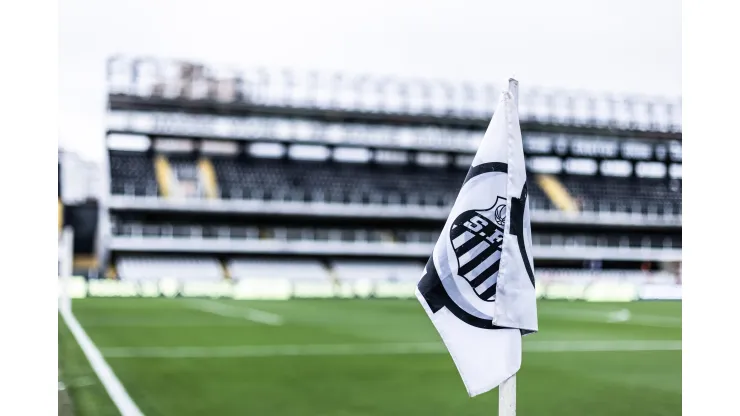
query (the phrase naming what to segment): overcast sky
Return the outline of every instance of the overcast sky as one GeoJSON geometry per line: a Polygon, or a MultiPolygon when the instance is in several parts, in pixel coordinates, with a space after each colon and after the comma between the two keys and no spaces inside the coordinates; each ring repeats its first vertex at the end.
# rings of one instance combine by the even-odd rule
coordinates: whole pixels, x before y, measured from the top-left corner
{"type": "Polygon", "coordinates": [[[96,161],[103,157],[105,98],[105,59],[112,54],[144,55],[183,59],[241,67],[295,68],[466,81],[503,85],[512,73],[519,78],[522,90],[530,86],[650,95],[681,96],[681,4],[679,0],[532,0],[528,1],[404,0],[337,1],[155,0],[61,0],[60,5],[60,144],[96,161]]]}

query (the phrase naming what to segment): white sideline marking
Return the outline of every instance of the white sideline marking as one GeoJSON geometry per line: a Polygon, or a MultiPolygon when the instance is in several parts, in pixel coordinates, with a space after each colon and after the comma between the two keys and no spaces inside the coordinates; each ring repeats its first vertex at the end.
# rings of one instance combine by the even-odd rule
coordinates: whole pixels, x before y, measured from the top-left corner
{"type": "Polygon", "coordinates": [[[93,318],[85,318],[85,328],[103,327],[105,328],[126,327],[161,327],[165,328],[180,327],[188,327],[192,328],[205,327],[243,327],[244,323],[239,321],[219,319],[217,318],[209,317],[206,319],[183,321],[182,318],[170,319],[134,318],[103,318],[99,319],[93,318]]]}
{"type": "Polygon", "coordinates": [[[82,350],[98,378],[101,382],[122,416],[143,416],[143,414],[133,401],[104,358],[100,351],[94,344],[70,310],[61,306],[59,310],[62,317],[68,327],[82,350]]]}
{"type": "Polygon", "coordinates": [[[281,316],[272,313],[250,308],[245,308],[229,305],[214,301],[203,299],[191,299],[187,302],[192,308],[221,316],[233,318],[241,318],[262,324],[278,326],[283,324],[283,320],[281,316]]]}
{"type": "Polygon", "coordinates": [[[575,320],[614,323],[627,323],[644,326],[669,328],[682,326],[682,319],[669,316],[649,315],[633,313],[627,309],[623,309],[614,311],[607,311],[585,310],[573,308],[559,308],[548,310],[545,314],[549,316],[558,316],[575,320]]]}
{"type": "Polygon", "coordinates": [[[620,310],[609,313],[607,321],[611,323],[628,322],[631,318],[631,312],[627,309],[622,309],[620,310]]]}
{"type": "MultiPolygon", "coordinates": [[[[167,347],[107,348],[102,351],[107,357],[120,358],[199,358],[258,357],[291,356],[329,356],[352,355],[388,355],[411,354],[434,354],[447,352],[443,344],[438,342],[428,342],[424,343],[364,344],[327,344],[305,345],[263,345],[211,347],[167,347]]],[[[681,341],[647,340],[616,340],[612,341],[533,341],[523,343],[525,352],[612,352],[647,351],[681,351],[681,341]]]]}

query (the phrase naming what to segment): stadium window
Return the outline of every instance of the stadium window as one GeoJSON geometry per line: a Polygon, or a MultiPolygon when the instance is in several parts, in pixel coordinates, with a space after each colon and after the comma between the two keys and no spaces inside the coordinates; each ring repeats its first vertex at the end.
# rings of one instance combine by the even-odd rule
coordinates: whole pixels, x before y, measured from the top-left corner
{"type": "Polygon", "coordinates": [[[194,144],[192,140],[182,139],[177,139],[161,138],[154,140],[154,149],[159,152],[178,153],[186,153],[194,151],[194,144]]]}
{"type": "Polygon", "coordinates": [[[564,165],[564,170],[568,173],[584,175],[592,175],[596,173],[597,169],[597,163],[594,159],[573,158],[569,158],[565,160],[564,165]]]}
{"type": "Polygon", "coordinates": [[[266,158],[280,158],[284,156],[285,152],[285,146],[279,143],[270,143],[258,142],[250,145],[249,148],[249,153],[254,156],[266,158]]]}
{"type": "Polygon", "coordinates": [[[671,156],[671,159],[677,161],[681,161],[682,159],[682,144],[677,141],[673,141],[669,143],[669,152],[671,156]]]}
{"type": "Polygon", "coordinates": [[[529,169],[534,172],[556,174],[561,172],[563,168],[563,164],[560,158],[552,156],[547,156],[545,157],[534,157],[527,160],[529,169]]]}
{"type": "Polygon", "coordinates": [[[327,160],[330,156],[330,150],[326,146],[312,145],[293,145],[289,147],[288,152],[290,158],[298,160],[327,160]]]}
{"type": "Polygon", "coordinates": [[[669,168],[669,173],[671,178],[681,179],[682,177],[682,164],[671,164],[669,168]]]}
{"type": "Polygon", "coordinates": [[[151,145],[150,139],[146,136],[141,135],[119,134],[112,134],[107,137],[107,145],[109,149],[116,150],[139,151],[145,151],[149,149],[151,145]]]}
{"type": "Polygon", "coordinates": [[[333,156],[334,160],[343,162],[360,163],[364,163],[369,161],[371,156],[370,150],[366,148],[338,147],[333,150],[333,156]]]}
{"type": "Polygon", "coordinates": [[[233,141],[226,141],[204,140],[201,145],[201,151],[205,154],[234,155],[238,153],[239,149],[238,143],[233,141]]]}
{"type": "Polygon", "coordinates": [[[654,178],[660,178],[665,177],[666,173],[666,168],[665,164],[658,162],[638,162],[636,168],[636,172],[639,177],[654,178]]]}
{"type": "Polygon", "coordinates": [[[617,176],[622,177],[629,176],[632,172],[632,165],[630,162],[623,160],[605,160],[601,162],[600,170],[602,174],[609,176],[617,176]]]}
{"type": "Polygon", "coordinates": [[[416,161],[419,165],[428,166],[445,166],[448,162],[447,154],[424,152],[419,152],[417,155],[416,161]]]}
{"type": "Polygon", "coordinates": [[[622,143],[622,152],[624,157],[632,159],[648,159],[652,157],[653,150],[651,145],[646,143],[631,141],[622,143]]]}
{"type": "Polygon", "coordinates": [[[553,140],[550,136],[546,136],[538,134],[532,134],[530,135],[525,135],[523,142],[524,149],[528,153],[534,153],[547,154],[552,152],[553,144],[553,140]]]}
{"type": "Polygon", "coordinates": [[[408,157],[407,152],[403,151],[395,150],[375,150],[375,161],[379,163],[396,164],[406,164],[408,157]]]}

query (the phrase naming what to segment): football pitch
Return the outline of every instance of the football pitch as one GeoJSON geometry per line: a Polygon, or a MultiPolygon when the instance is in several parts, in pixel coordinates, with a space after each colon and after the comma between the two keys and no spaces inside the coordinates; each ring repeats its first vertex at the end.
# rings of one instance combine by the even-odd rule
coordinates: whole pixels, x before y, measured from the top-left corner
{"type": "MultiPolygon", "coordinates": [[[[469,399],[452,361],[433,326],[416,300],[327,300],[251,301],[198,299],[90,298],[73,301],[73,312],[144,415],[319,415],[334,416],[369,415],[497,415],[497,390],[469,399]]],[[[524,338],[523,364],[517,380],[518,415],[676,415],[681,413],[681,302],[594,303],[557,301],[538,301],[540,332],[524,338]]],[[[59,318],[59,361],[61,376],[77,416],[115,415],[119,414],[90,367],[71,333],[59,318]]]]}

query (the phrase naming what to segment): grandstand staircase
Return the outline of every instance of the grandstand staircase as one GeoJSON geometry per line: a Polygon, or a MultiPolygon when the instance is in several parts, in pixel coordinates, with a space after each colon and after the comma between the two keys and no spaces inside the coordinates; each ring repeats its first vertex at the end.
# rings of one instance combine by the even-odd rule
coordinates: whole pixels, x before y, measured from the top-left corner
{"type": "Polygon", "coordinates": [[[227,280],[232,280],[232,278],[230,270],[225,259],[219,259],[219,264],[221,268],[222,272],[223,278],[227,280]]]}
{"type": "Polygon", "coordinates": [[[540,174],[536,176],[536,180],[540,187],[554,205],[561,210],[567,212],[576,213],[580,210],[577,201],[573,198],[565,187],[555,176],[546,174],[540,174]]]}
{"type": "Polygon", "coordinates": [[[173,165],[174,161],[171,163],[166,155],[160,154],[155,157],[154,162],[155,175],[160,191],[160,196],[167,198],[182,196],[190,197],[194,196],[203,197],[207,199],[217,199],[219,196],[219,190],[216,171],[210,159],[204,156],[197,161],[195,167],[197,174],[197,184],[184,182],[178,179],[178,172],[173,165]],[[196,190],[194,194],[192,189],[196,190]]]}
{"type": "Polygon", "coordinates": [[[110,264],[106,270],[105,277],[107,279],[117,279],[118,276],[117,271],[115,264],[110,264]]]}
{"type": "Polygon", "coordinates": [[[200,180],[204,188],[204,196],[208,199],[217,199],[219,196],[218,182],[216,172],[210,159],[203,157],[198,162],[198,169],[200,180]]]}
{"type": "Polygon", "coordinates": [[[172,189],[174,184],[174,175],[169,161],[166,156],[160,154],[155,157],[154,162],[154,166],[157,183],[159,187],[161,197],[169,198],[172,193],[172,189]]]}

